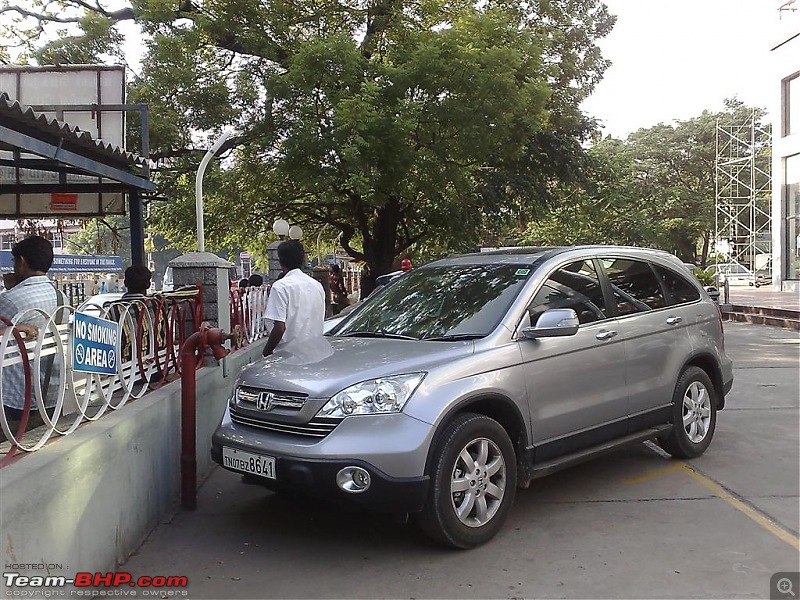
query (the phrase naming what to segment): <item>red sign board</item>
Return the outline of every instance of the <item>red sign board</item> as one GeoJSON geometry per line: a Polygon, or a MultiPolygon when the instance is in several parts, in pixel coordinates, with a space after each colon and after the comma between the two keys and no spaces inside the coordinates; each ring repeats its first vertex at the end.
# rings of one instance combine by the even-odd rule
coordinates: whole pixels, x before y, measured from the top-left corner
{"type": "Polygon", "coordinates": [[[74,193],[52,193],[50,201],[50,210],[57,212],[77,212],[78,194],[74,193]]]}

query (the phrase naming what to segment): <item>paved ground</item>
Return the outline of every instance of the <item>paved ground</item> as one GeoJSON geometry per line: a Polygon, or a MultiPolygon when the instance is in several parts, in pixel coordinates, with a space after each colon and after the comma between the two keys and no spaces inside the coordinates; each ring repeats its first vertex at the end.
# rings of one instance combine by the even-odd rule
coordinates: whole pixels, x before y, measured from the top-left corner
{"type": "Polygon", "coordinates": [[[799,447],[800,337],[796,332],[764,326],[726,323],[727,345],[736,363],[736,381],[726,409],[720,415],[715,439],[705,456],[688,463],[667,459],[651,446],[641,445],[538,481],[530,489],[521,491],[504,530],[489,544],[467,552],[446,551],[428,543],[413,526],[397,524],[384,517],[345,513],[325,506],[293,503],[258,487],[242,485],[236,475],[217,469],[202,488],[196,512],[182,512],[158,528],[123,568],[137,575],[187,575],[189,598],[769,598],[772,573],[800,570],[799,447]]]}
{"type": "Polygon", "coordinates": [[[800,310],[800,293],[774,291],[769,287],[763,287],[757,288],[746,286],[730,286],[730,303],[748,306],[753,306],[769,308],[778,308],[792,310],[800,310]]]}

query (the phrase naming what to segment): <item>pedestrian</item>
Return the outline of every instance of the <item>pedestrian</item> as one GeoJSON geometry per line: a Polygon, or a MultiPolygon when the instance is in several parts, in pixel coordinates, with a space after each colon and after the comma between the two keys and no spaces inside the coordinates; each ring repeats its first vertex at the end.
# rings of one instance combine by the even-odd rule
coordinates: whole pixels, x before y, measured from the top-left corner
{"type": "Polygon", "coordinates": [[[112,310],[113,320],[121,322],[124,309],[126,307],[131,320],[121,323],[121,357],[124,363],[132,359],[130,339],[136,339],[137,345],[143,356],[148,356],[150,339],[149,330],[153,319],[152,310],[149,319],[141,311],[151,284],[152,273],[148,268],[142,265],[134,265],[127,268],[124,275],[124,286],[126,291],[121,297],[121,302],[112,302],[112,310]]]}
{"type": "MultiPolygon", "coordinates": [[[[37,311],[41,310],[49,316],[55,312],[58,304],[56,292],[47,275],[53,261],[53,246],[46,238],[35,236],[23,239],[12,247],[14,274],[6,279],[7,291],[0,295],[0,316],[10,320],[20,313],[24,313],[19,323],[40,330],[46,326],[48,319],[37,311]]],[[[9,420],[18,421],[22,418],[25,399],[25,372],[22,364],[5,366],[0,374],[3,378],[3,393],[2,402],[9,420]]],[[[43,383],[46,378],[48,368],[46,364],[40,371],[39,376],[43,383]]],[[[35,409],[36,403],[35,393],[32,393],[31,409],[35,409]]],[[[45,407],[52,408],[47,401],[46,388],[41,391],[46,400],[45,407]]],[[[33,356],[30,363],[33,368],[33,356]]]]}
{"type": "Polygon", "coordinates": [[[104,294],[108,292],[107,284],[105,279],[101,282],[100,286],[99,291],[100,294],[104,294]]]}
{"type": "Polygon", "coordinates": [[[338,314],[342,310],[349,304],[349,300],[342,276],[341,269],[338,264],[332,264],[329,268],[329,284],[331,295],[334,314],[338,314]]]}
{"type": "Polygon", "coordinates": [[[122,299],[128,299],[132,297],[141,297],[146,295],[151,285],[152,272],[146,267],[141,265],[134,265],[126,269],[124,279],[124,286],[127,291],[123,294],[122,299]]]}
{"type": "Polygon", "coordinates": [[[298,240],[288,240],[280,243],[277,249],[278,259],[284,276],[273,283],[267,302],[265,317],[272,322],[272,328],[263,352],[263,356],[269,356],[277,349],[282,349],[322,336],[326,302],[324,289],[320,283],[303,272],[301,268],[305,262],[305,250],[298,240]]]}
{"type": "Polygon", "coordinates": [[[263,285],[263,277],[259,274],[255,273],[250,275],[248,282],[248,287],[257,288],[263,285]]]}

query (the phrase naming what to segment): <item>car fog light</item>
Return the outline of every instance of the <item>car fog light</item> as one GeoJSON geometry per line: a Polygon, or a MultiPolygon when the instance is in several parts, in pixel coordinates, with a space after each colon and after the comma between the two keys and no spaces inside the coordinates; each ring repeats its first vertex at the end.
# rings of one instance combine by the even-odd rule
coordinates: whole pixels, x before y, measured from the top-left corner
{"type": "Polygon", "coordinates": [[[350,493],[360,493],[366,491],[369,487],[371,483],[370,473],[361,467],[351,466],[342,469],[337,473],[336,482],[339,488],[345,492],[350,493]]]}

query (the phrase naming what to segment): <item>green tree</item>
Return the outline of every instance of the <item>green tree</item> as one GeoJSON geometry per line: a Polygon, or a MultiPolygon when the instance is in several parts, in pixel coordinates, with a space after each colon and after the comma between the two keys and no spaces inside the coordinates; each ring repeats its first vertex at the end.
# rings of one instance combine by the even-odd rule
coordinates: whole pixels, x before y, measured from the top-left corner
{"type": "Polygon", "coordinates": [[[68,237],[67,248],[70,253],[77,254],[100,255],[120,255],[123,259],[123,263],[127,265],[131,264],[130,239],[130,228],[127,219],[122,216],[109,216],[109,217],[85,220],[81,224],[81,229],[68,237]]]}
{"type": "Polygon", "coordinates": [[[736,100],[727,100],[723,112],[705,111],[698,117],[670,125],[662,123],[633,133],[625,140],[605,139],[594,145],[589,153],[593,166],[584,182],[569,187],[544,217],[530,224],[522,237],[524,242],[554,244],[593,243],[633,244],[656,247],[673,252],[687,262],[694,262],[699,254],[700,264],[706,265],[715,228],[717,124],[728,125],[747,122],[754,113],[758,122],[766,111],[747,106],[736,100]]]}
{"type": "MultiPolygon", "coordinates": [[[[181,237],[186,245],[193,217],[193,174],[207,140],[225,125],[237,128],[236,150],[222,168],[207,174],[207,241],[215,247],[254,244],[275,218],[283,217],[315,233],[327,224],[341,232],[340,242],[352,257],[366,261],[375,276],[390,269],[393,259],[413,245],[424,242],[451,247],[478,244],[488,223],[497,228],[520,223],[582,169],[582,146],[594,124],[578,108],[607,68],[595,42],[610,31],[614,20],[599,0],[501,1],[482,4],[464,0],[315,0],[212,0],[204,3],[137,0],[128,8],[144,30],[146,51],[141,76],[134,82],[128,99],[151,105],[151,142],[154,157],[160,161],[160,191],[174,201],[154,211],[156,225],[164,235],[181,237]]],[[[97,26],[95,35],[85,29],[57,45],[62,56],[74,45],[74,56],[108,52],[109,30],[97,26]]],[[[112,24],[129,13],[92,10],[93,16],[112,24]]]]}

